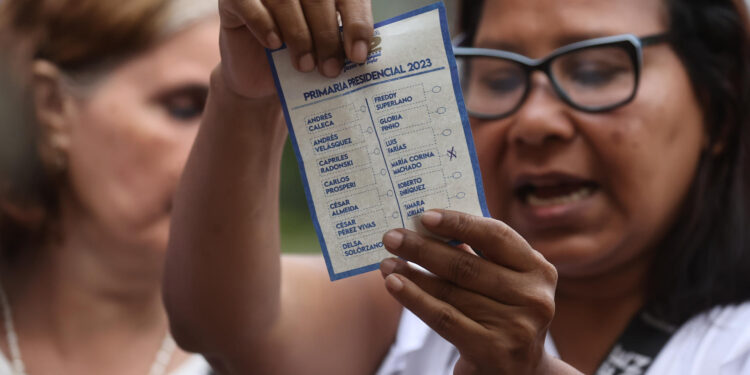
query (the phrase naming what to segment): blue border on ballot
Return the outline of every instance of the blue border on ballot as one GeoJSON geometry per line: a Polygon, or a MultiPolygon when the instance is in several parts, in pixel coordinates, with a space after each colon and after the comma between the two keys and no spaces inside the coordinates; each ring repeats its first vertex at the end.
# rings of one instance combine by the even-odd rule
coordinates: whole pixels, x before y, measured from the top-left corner
{"type": "MultiPolygon", "coordinates": [[[[454,91],[472,164],[479,202],[484,216],[490,217],[487,207],[479,168],[472,135],[467,113],[464,107],[464,101],[458,78],[458,73],[449,33],[445,8],[442,2],[432,4],[375,24],[375,29],[395,22],[438,9],[443,39],[454,91]]],[[[273,58],[273,53],[286,48],[286,45],[280,48],[272,51],[267,49],[266,53],[274,80],[278,95],[282,104],[283,112],[287,126],[302,180],[308,206],[319,242],[321,246],[330,279],[333,281],[371,271],[380,268],[378,263],[339,273],[334,273],[326,241],[321,230],[311,193],[304,163],[299,148],[286,101],[273,58]]]]}
{"type": "MultiPolygon", "coordinates": [[[[279,98],[281,102],[284,116],[287,126],[301,177],[305,193],[308,206],[317,236],[321,245],[327,268],[331,280],[335,280],[332,265],[328,253],[327,245],[324,237],[321,231],[310,190],[307,176],[302,157],[300,153],[299,148],[291,119],[287,108],[288,108],[272,55],[273,51],[266,49],[267,56],[279,98]]],[[[275,51],[286,48],[283,46],[275,51]]]]}
{"type": "Polygon", "coordinates": [[[470,156],[472,164],[477,192],[477,197],[484,217],[491,217],[486,202],[481,173],[473,139],[470,123],[466,110],[458,74],[458,71],[450,35],[447,24],[446,10],[442,3],[438,3],[440,5],[440,20],[446,54],[450,68],[456,102],[459,111],[470,156]]]}

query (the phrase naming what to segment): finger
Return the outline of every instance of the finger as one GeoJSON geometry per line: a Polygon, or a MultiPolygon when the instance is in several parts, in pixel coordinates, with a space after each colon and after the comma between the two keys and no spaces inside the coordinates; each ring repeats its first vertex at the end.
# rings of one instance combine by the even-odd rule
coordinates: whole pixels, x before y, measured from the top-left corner
{"type": "Polygon", "coordinates": [[[448,303],[438,300],[421,289],[413,282],[401,275],[391,274],[385,278],[385,284],[387,289],[395,299],[417,316],[441,336],[458,347],[464,348],[474,346],[477,339],[483,337],[487,331],[481,325],[473,321],[448,303]]]}
{"type": "Polygon", "coordinates": [[[468,244],[473,248],[481,252],[483,256],[495,263],[520,271],[527,271],[539,267],[540,263],[546,263],[545,259],[528,244],[524,238],[503,222],[490,218],[486,218],[448,210],[431,210],[422,215],[421,222],[429,231],[443,237],[455,239],[468,244]]]}
{"type": "Polygon", "coordinates": [[[302,4],[305,16],[313,38],[315,52],[320,73],[328,77],[335,77],[340,73],[343,63],[343,53],[338,25],[338,22],[334,0],[303,0],[302,4]]]}
{"type": "Polygon", "coordinates": [[[247,27],[255,37],[265,48],[274,49],[280,48],[282,44],[277,28],[272,16],[260,0],[240,0],[236,1],[222,0],[220,3],[220,12],[222,27],[230,29],[241,27],[247,27]]]}
{"type": "Polygon", "coordinates": [[[366,61],[373,33],[373,18],[370,0],[337,0],[337,8],[341,16],[343,25],[344,45],[347,57],[353,62],[362,63],[366,61]]]}
{"type": "Polygon", "coordinates": [[[510,305],[522,305],[525,299],[524,293],[533,284],[527,275],[506,268],[433,239],[427,238],[415,232],[402,229],[388,231],[383,238],[383,243],[388,251],[407,260],[418,264],[439,277],[466,289],[473,291],[494,300],[510,305]]]}
{"type": "Polygon", "coordinates": [[[513,306],[488,298],[482,295],[460,287],[455,284],[446,281],[436,276],[410,266],[407,262],[396,258],[388,258],[381,262],[381,271],[385,277],[393,272],[404,276],[413,282],[423,290],[438,300],[443,301],[455,307],[465,315],[480,324],[492,322],[496,322],[509,313],[515,311],[513,306]]]}
{"type": "Polygon", "coordinates": [[[281,31],[281,35],[283,40],[289,49],[293,64],[297,70],[304,72],[311,72],[315,67],[315,62],[312,38],[301,6],[298,0],[290,0],[276,1],[266,0],[265,5],[272,15],[278,27],[281,31]]]}

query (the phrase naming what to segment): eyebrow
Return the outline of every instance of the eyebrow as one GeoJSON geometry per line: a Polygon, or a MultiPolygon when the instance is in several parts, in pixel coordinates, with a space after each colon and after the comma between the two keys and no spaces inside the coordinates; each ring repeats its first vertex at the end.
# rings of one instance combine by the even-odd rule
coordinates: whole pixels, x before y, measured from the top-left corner
{"type": "MultiPolygon", "coordinates": [[[[562,47],[566,45],[585,40],[608,36],[624,34],[625,33],[615,33],[603,31],[596,31],[592,32],[584,32],[561,35],[555,39],[553,45],[554,49],[562,47]]],[[[500,39],[483,40],[479,43],[474,43],[473,47],[482,48],[494,49],[506,51],[527,55],[527,49],[524,44],[500,39]]]]}
{"type": "Polygon", "coordinates": [[[152,97],[158,100],[163,100],[170,97],[170,96],[188,94],[186,95],[201,96],[207,96],[209,89],[208,85],[204,83],[190,82],[185,83],[178,83],[173,85],[157,91],[152,97]]]}
{"type": "Polygon", "coordinates": [[[168,86],[157,91],[160,93],[164,93],[167,94],[175,92],[199,92],[208,90],[208,84],[204,83],[192,82],[185,82],[183,83],[176,83],[168,86]]]}

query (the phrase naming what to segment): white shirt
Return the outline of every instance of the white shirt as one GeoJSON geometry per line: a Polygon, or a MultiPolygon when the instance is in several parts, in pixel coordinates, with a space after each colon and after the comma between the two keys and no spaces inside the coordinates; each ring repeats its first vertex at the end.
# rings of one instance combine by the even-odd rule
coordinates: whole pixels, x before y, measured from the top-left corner
{"type": "MultiPolygon", "coordinates": [[[[750,375],[750,301],[737,306],[719,307],[693,318],[681,326],[662,349],[646,374],[650,375],[665,374],[698,375],[710,374],[721,375],[739,374],[750,375]]],[[[452,345],[433,331],[411,312],[404,310],[398,330],[396,340],[376,375],[452,375],[454,366],[458,358],[458,353],[452,345]]],[[[550,355],[559,356],[552,339],[549,335],[544,345],[546,350],[550,355]]]]}
{"type": "MultiPolygon", "coordinates": [[[[170,375],[210,375],[211,368],[207,361],[200,355],[191,355],[181,366],[167,374],[170,375]]],[[[10,362],[4,354],[5,353],[0,352],[0,375],[14,375],[10,362]]]]}

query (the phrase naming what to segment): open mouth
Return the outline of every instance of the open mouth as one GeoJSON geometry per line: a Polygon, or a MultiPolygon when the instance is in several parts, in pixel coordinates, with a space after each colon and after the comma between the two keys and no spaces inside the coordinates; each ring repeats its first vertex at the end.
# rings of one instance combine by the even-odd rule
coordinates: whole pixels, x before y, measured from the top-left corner
{"type": "Polygon", "coordinates": [[[537,179],[525,179],[517,183],[514,192],[517,198],[524,203],[534,207],[540,207],[562,205],[573,203],[586,199],[596,192],[598,186],[595,182],[566,176],[562,177],[537,179]]]}

